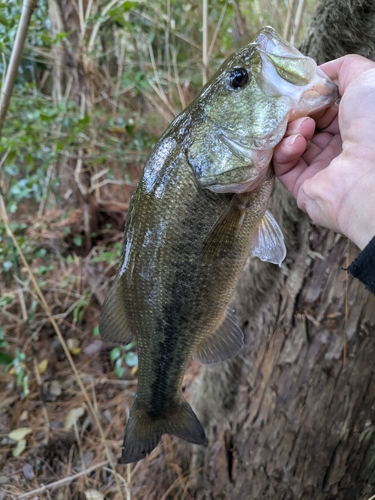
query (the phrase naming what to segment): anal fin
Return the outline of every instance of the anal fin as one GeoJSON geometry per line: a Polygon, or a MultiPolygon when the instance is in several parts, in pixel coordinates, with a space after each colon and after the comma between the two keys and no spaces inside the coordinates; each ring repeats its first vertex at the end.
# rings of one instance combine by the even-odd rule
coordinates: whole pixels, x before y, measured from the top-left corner
{"type": "Polygon", "coordinates": [[[99,330],[102,340],[124,344],[128,344],[133,340],[133,336],[129,326],[126,314],[124,302],[122,298],[118,279],[116,279],[109,291],[103,303],[101,310],[99,322],[99,330]]]}
{"type": "Polygon", "coordinates": [[[198,362],[204,364],[208,364],[217,363],[231,358],[239,352],[243,346],[244,342],[244,336],[242,331],[240,328],[236,319],[231,311],[227,310],[224,318],[222,322],[214,332],[203,340],[198,346],[193,355],[193,359],[198,362]]]}

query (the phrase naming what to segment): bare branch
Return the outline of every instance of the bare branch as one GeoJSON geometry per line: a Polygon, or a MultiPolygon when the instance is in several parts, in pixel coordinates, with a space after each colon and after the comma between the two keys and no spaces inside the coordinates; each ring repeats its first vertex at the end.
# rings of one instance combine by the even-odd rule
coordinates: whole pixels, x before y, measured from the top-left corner
{"type": "Polygon", "coordinates": [[[19,24],[15,41],[4,82],[1,93],[0,104],[0,137],[4,123],[9,104],[22,55],[29,25],[32,14],[35,9],[37,4],[37,0],[25,0],[23,6],[19,24]]]}

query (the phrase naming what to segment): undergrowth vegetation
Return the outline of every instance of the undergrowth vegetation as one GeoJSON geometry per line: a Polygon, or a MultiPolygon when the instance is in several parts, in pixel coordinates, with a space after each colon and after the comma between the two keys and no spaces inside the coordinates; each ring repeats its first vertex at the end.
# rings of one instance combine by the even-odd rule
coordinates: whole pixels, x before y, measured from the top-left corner
{"type": "MultiPolygon", "coordinates": [[[[188,489],[188,453],[180,450],[181,458],[176,459],[176,444],[167,436],[162,447],[140,464],[120,468],[117,475],[110,467],[109,453],[119,456],[126,415],[135,389],[137,358],[135,344],[120,347],[104,345],[98,336],[99,311],[119,259],[125,218],[131,195],[153,144],[168,124],[194,97],[203,84],[232,50],[249,41],[260,28],[268,24],[289,38],[293,36],[297,45],[301,36],[298,1],[276,0],[239,2],[222,0],[208,2],[168,0],[163,1],[85,0],[39,0],[29,31],[26,46],[7,117],[0,139],[0,188],[4,201],[0,226],[0,389],[1,393],[0,412],[0,498],[145,498],[191,498],[188,489]],[[161,474],[156,490],[151,491],[146,481],[151,466],[161,474]],[[98,417],[97,422],[90,411],[90,400],[98,417]],[[76,378],[82,381],[84,393],[76,378]]],[[[4,79],[19,20],[21,0],[10,0],[0,3],[0,74],[4,79]]],[[[198,369],[193,363],[186,377],[187,388],[198,369]]],[[[312,0],[305,5],[305,16],[310,15],[316,3],[312,0]]]]}

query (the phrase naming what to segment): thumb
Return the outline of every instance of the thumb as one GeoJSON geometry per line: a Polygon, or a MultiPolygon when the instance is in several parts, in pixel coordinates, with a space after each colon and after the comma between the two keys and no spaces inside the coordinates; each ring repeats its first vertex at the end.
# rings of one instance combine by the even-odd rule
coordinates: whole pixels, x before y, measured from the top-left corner
{"type": "Polygon", "coordinates": [[[368,69],[374,68],[374,63],[368,59],[358,55],[346,55],[342,57],[326,63],[320,66],[323,71],[334,81],[338,82],[340,96],[342,96],[349,85],[357,79],[362,73],[368,69]]]}

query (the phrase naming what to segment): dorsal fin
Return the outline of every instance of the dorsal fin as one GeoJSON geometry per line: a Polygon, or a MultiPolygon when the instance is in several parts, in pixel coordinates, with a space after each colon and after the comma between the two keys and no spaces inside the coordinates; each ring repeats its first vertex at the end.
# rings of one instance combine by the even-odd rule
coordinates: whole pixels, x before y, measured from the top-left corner
{"type": "Polygon", "coordinates": [[[217,363],[228,359],[236,355],[241,349],[244,343],[244,336],[242,331],[240,328],[236,319],[231,311],[227,310],[222,322],[214,332],[203,340],[198,346],[193,355],[193,359],[199,363],[206,364],[217,363]]]}
{"type": "Polygon", "coordinates": [[[119,279],[116,278],[106,297],[101,309],[99,324],[99,331],[103,340],[113,342],[124,344],[128,344],[133,340],[133,336],[129,326],[127,316],[126,317],[125,305],[121,295],[121,291],[119,279]]]}

